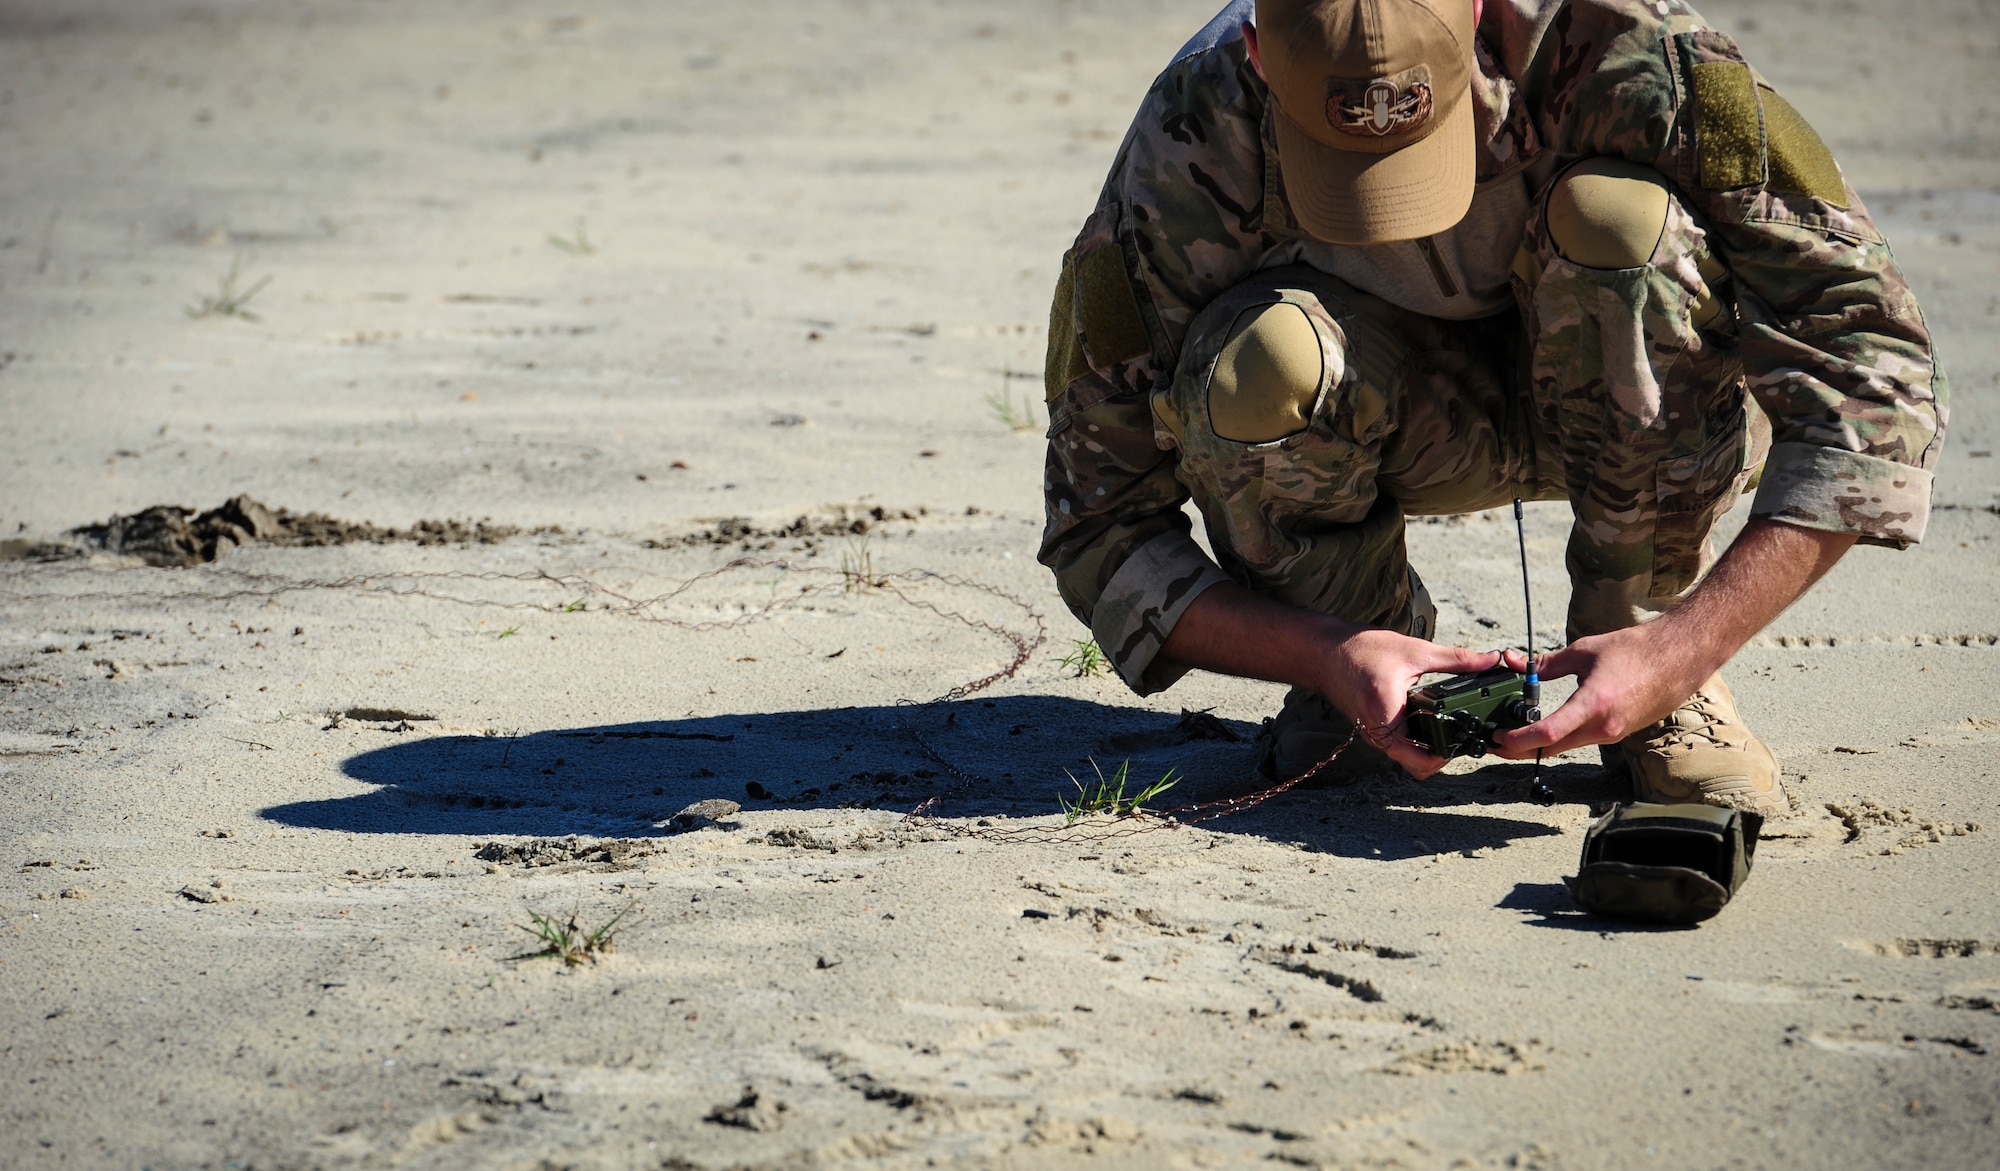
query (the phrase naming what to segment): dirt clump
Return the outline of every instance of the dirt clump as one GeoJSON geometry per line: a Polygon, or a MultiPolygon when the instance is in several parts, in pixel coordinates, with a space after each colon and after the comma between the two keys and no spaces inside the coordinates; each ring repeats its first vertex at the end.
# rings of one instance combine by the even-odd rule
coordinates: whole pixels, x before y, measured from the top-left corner
{"type": "Polygon", "coordinates": [[[1193,711],[1182,709],[1178,721],[1169,729],[1129,732],[1111,735],[1102,742],[1107,751],[1140,752],[1180,746],[1197,741],[1242,742],[1246,738],[1208,710],[1193,711]]]}
{"type": "Polygon", "coordinates": [[[73,559],[82,555],[81,551],[73,544],[31,538],[12,538],[0,541],[0,562],[20,561],[39,562],[49,562],[73,559]]]}
{"type": "Polygon", "coordinates": [[[769,831],[765,836],[765,841],[774,846],[813,850],[823,850],[830,853],[837,853],[839,848],[836,844],[822,838],[803,828],[795,827],[780,827],[769,831]]]}
{"type": "Polygon", "coordinates": [[[636,859],[657,852],[657,845],[648,841],[628,839],[587,839],[572,835],[564,838],[543,838],[517,842],[491,842],[483,845],[472,855],[478,860],[501,864],[515,864],[530,868],[583,864],[584,868],[613,870],[629,868],[636,859]]]}
{"type": "Polygon", "coordinates": [[[803,542],[803,547],[813,547],[819,539],[865,536],[881,525],[893,522],[913,522],[929,516],[929,507],[898,510],[877,506],[840,506],[821,516],[800,515],[787,524],[764,527],[744,517],[725,518],[693,533],[645,540],[641,546],[653,549],[669,549],[736,545],[743,551],[770,549],[779,541],[803,542]]]}
{"type": "Polygon", "coordinates": [[[746,1085],[736,1102],[717,1104],[703,1119],[708,1122],[758,1132],[771,1132],[782,1128],[789,1105],[775,1099],[768,1099],[752,1086],[746,1085]]]}
{"type": "Polygon", "coordinates": [[[716,824],[732,817],[740,811],[741,807],[737,802],[719,798],[712,798],[690,804],[673,815],[671,819],[680,828],[687,829],[716,824]]]}
{"type": "MultiPolygon", "coordinates": [[[[406,529],[338,519],[319,512],[301,513],[270,507],[247,495],[239,495],[219,506],[200,512],[180,506],[158,505],[71,530],[68,535],[88,546],[138,558],[156,567],[187,567],[215,561],[234,548],[258,543],[294,547],[322,547],[361,543],[413,542],[421,546],[494,544],[522,534],[522,528],[481,520],[420,520],[406,529]]],[[[560,528],[547,527],[531,530],[534,535],[560,534],[560,528]]]]}

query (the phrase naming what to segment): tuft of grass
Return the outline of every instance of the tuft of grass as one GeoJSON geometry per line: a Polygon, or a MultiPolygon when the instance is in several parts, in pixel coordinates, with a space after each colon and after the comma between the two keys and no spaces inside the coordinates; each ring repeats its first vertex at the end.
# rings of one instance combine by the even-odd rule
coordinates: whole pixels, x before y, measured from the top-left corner
{"type": "Polygon", "coordinates": [[[183,307],[188,317],[197,319],[215,316],[234,317],[253,322],[261,321],[260,316],[247,308],[249,302],[273,279],[267,275],[246,288],[237,288],[241,277],[242,261],[240,256],[233,259],[229,271],[220,283],[216,293],[202,297],[194,303],[183,307]]]}
{"type": "Polygon", "coordinates": [[[1114,817],[1138,816],[1145,813],[1144,805],[1177,784],[1176,770],[1171,768],[1157,781],[1151,783],[1130,798],[1125,793],[1130,783],[1130,759],[1120,764],[1108,779],[1092,761],[1096,779],[1093,785],[1087,786],[1070,774],[1077,791],[1077,798],[1070,799],[1059,794],[1058,799],[1064,814],[1066,826],[1088,817],[1102,815],[1114,817]]]}
{"type": "Polygon", "coordinates": [[[857,542],[850,538],[841,559],[841,572],[844,590],[849,592],[880,587],[884,580],[874,572],[871,553],[868,549],[868,537],[864,536],[857,542]]]}
{"type": "Polygon", "coordinates": [[[544,948],[518,958],[528,959],[547,957],[559,959],[567,967],[579,966],[587,962],[594,964],[600,956],[611,954],[615,949],[615,936],[633,912],[635,904],[630,902],[612,918],[594,929],[581,927],[576,908],[565,920],[541,914],[531,909],[526,911],[532,923],[515,925],[542,942],[544,948]]]}
{"type": "Polygon", "coordinates": [[[1015,432],[1025,432],[1037,430],[1041,427],[1035,417],[1031,398],[1027,395],[1022,395],[1018,406],[1003,387],[1003,391],[986,396],[985,402],[996,418],[1015,432]]]}
{"type": "Polygon", "coordinates": [[[578,219],[570,234],[564,235],[549,232],[547,239],[550,244],[563,252],[576,256],[592,255],[598,250],[588,237],[585,221],[578,219]]]}
{"type": "Polygon", "coordinates": [[[496,635],[496,640],[501,640],[519,633],[522,628],[519,624],[500,631],[496,635]]]}
{"type": "Polygon", "coordinates": [[[1059,659],[1059,665],[1072,670],[1077,678],[1093,677],[1108,670],[1108,660],[1094,640],[1072,640],[1072,652],[1059,659]]]}
{"type": "Polygon", "coordinates": [[[586,610],[587,596],[567,604],[561,610],[562,613],[572,613],[586,610]]]}

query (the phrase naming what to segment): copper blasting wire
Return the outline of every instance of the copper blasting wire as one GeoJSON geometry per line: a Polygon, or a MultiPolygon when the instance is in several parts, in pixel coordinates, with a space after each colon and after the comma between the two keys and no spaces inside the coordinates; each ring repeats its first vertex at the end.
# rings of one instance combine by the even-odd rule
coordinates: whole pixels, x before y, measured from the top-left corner
{"type": "MultiPolygon", "coordinates": [[[[930,813],[947,794],[932,795],[903,818],[906,824],[938,829],[954,837],[1018,844],[1073,844],[1124,838],[1151,832],[1196,826],[1251,809],[1308,781],[1335,762],[1353,741],[1352,735],[1318,763],[1292,779],[1234,796],[1159,810],[1132,811],[1103,822],[1081,821],[1063,825],[1029,825],[1002,827],[969,824],[930,813]]],[[[913,731],[912,735],[931,758],[966,781],[949,792],[962,790],[973,778],[951,764],[913,731]]]]}
{"type": "MultiPolygon", "coordinates": [[[[398,598],[419,598],[476,608],[562,613],[564,604],[499,598],[450,588],[457,584],[541,586],[608,600],[602,612],[695,633],[734,629],[767,619],[806,600],[855,592],[839,568],[801,565],[785,559],[739,558],[676,582],[665,591],[640,597],[605,583],[601,577],[628,574],[643,577],[654,571],[629,566],[595,567],[591,573],[416,571],[314,578],[214,567],[167,571],[148,566],[38,566],[0,570],[0,581],[19,583],[113,575],[165,573],[199,575],[173,578],[174,590],[0,590],[0,600],[20,602],[160,602],[223,603],[246,600],[273,600],[295,592],[342,591],[398,598]],[[731,618],[677,619],[658,610],[696,587],[735,572],[762,569],[840,579],[748,608],[731,618]]],[[[1013,654],[999,669],[954,686],[928,701],[899,700],[898,705],[922,711],[946,707],[1016,677],[1049,637],[1045,619],[1031,603],[999,587],[957,575],[914,569],[878,575],[861,592],[879,592],[905,605],[1010,644],[1013,654]],[[976,592],[1012,607],[1033,624],[1030,633],[944,606],[905,590],[925,583],[976,592]]],[[[1107,822],[1001,827],[968,825],[933,812],[949,799],[991,779],[958,767],[908,721],[901,726],[925,757],[947,772],[956,783],[920,802],[903,820],[957,836],[1002,842],[1053,843],[1099,841],[1201,824],[1248,810],[1318,775],[1347,749],[1351,738],[1299,777],[1239,795],[1155,811],[1132,811],[1107,822]]]]}

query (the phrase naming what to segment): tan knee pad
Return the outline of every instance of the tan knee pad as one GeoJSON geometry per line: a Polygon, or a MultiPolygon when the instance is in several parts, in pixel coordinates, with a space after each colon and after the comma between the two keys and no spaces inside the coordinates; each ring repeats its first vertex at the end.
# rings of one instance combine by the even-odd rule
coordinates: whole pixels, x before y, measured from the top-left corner
{"type": "Polygon", "coordinates": [[[1665,227],[1670,192],[1659,172],[1622,159],[1598,157],[1576,164],[1557,181],[1550,193],[1547,212],[1550,237],[1562,257],[1591,268],[1616,269],[1639,267],[1649,264],[1665,227]]]}
{"type": "MultiPolygon", "coordinates": [[[[1563,258],[1587,267],[1605,269],[1634,268],[1650,264],[1665,229],[1671,191],[1658,171],[1623,159],[1596,156],[1575,165],[1558,179],[1549,195],[1547,213],[1550,239],[1563,258]]],[[[1704,283],[1691,316],[1698,327],[1710,324],[1721,311],[1712,289],[1726,271],[1713,257],[1703,256],[1698,264],[1704,283]]]]}
{"type": "Polygon", "coordinates": [[[1209,380],[1207,398],[1210,425],[1218,437],[1237,442],[1262,444],[1304,430],[1318,397],[1324,374],[1324,359],[1319,336],[1304,312],[1295,305],[1283,302],[1246,308],[1236,319],[1209,380]]]}

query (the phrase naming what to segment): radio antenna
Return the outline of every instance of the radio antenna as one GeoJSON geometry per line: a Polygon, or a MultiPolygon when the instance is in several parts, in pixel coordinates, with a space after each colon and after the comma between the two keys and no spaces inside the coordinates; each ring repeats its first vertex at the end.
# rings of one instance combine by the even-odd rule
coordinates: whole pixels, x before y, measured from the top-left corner
{"type": "Polygon", "coordinates": [[[1539,677],[1535,658],[1532,602],[1525,543],[1523,503],[1520,498],[1514,498],[1513,509],[1517,530],[1517,538],[1520,554],[1525,614],[1527,623],[1526,644],[1526,693],[1524,698],[1531,709],[1539,709],[1539,677]]]}
{"type": "MultiPolygon", "coordinates": [[[[1523,701],[1528,722],[1532,723],[1541,720],[1539,674],[1534,647],[1534,631],[1531,590],[1525,546],[1523,499],[1516,497],[1513,502],[1521,567],[1526,623],[1526,653],[1523,701]]],[[[1530,796],[1539,801],[1548,802],[1554,799],[1553,791],[1543,782],[1541,774],[1542,752],[1538,748],[1530,784],[1530,796]]]]}

